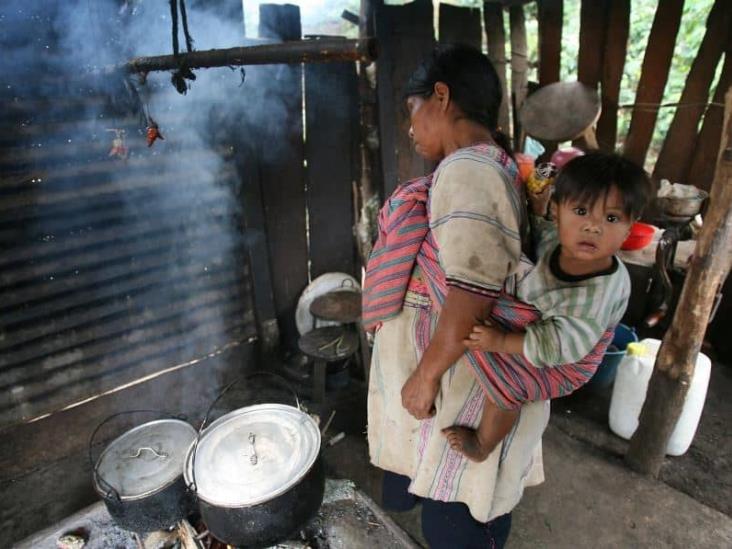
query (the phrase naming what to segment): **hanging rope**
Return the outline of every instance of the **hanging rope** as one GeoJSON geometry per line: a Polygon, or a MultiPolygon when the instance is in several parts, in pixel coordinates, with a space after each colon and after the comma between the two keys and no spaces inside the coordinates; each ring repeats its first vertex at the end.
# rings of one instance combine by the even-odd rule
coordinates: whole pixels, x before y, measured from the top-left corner
{"type": "MultiPolygon", "coordinates": [[[[179,54],[178,27],[178,11],[179,5],[185,40],[186,44],[186,48],[189,53],[193,51],[193,41],[188,28],[187,12],[185,4],[185,0],[169,0],[171,12],[173,53],[176,58],[179,54]]],[[[196,80],[195,74],[181,60],[178,70],[173,73],[171,77],[171,82],[180,94],[187,94],[188,86],[186,80],[196,80]]]]}

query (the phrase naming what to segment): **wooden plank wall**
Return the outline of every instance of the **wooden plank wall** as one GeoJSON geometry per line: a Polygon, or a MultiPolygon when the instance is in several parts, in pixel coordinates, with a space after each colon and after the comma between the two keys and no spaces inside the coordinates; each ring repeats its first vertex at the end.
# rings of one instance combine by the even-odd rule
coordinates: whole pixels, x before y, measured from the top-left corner
{"type": "Polygon", "coordinates": [[[709,191],[712,183],[716,166],[716,161],[719,150],[719,140],[722,130],[724,111],[723,107],[725,94],[732,84],[732,36],[728,38],[724,64],[711,104],[705,109],[703,124],[697,140],[691,165],[688,176],[688,183],[709,191]]]}
{"type": "Polygon", "coordinates": [[[433,5],[431,0],[419,0],[403,6],[386,6],[382,0],[377,0],[375,8],[375,32],[381,52],[377,66],[377,91],[379,106],[379,126],[383,176],[383,196],[388,197],[397,185],[426,172],[426,165],[414,150],[408,137],[409,119],[404,104],[403,89],[410,75],[434,46],[433,5]]]}
{"type": "MultiPolygon", "coordinates": [[[[277,153],[277,159],[261,166],[260,181],[264,209],[276,319],[281,333],[281,343],[288,349],[295,349],[298,335],[294,320],[297,301],[310,280],[326,272],[338,271],[356,275],[353,223],[352,182],[358,179],[359,168],[358,85],[354,62],[316,65],[270,66],[271,76],[285,93],[286,120],[276,132],[274,139],[282,147],[277,153]],[[305,107],[306,140],[303,133],[302,108],[305,107]],[[303,70],[305,101],[303,105],[303,70]]],[[[261,4],[260,9],[260,36],[280,40],[293,40],[301,38],[299,7],[292,5],[261,4]]],[[[260,147],[270,147],[269,143],[262,143],[260,147]]]]}
{"type": "Polygon", "coordinates": [[[480,10],[476,8],[463,8],[447,4],[439,3],[439,30],[438,34],[440,43],[445,44],[457,44],[461,43],[471,45],[475,47],[481,48],[483,32],[481,26],[481,17],[480,10]]]}
{"type": "Polygon", "coordinates": [[[728,45],[732,26],[732,4],[727,0],[716,0],[708,17],[705,34],[695,59],[688,74],[680,100],[681,107],[677,108],[655,165],[653,174],[656,179],[666,178],[672,181],[687,181],[700,120],[705,111],[717,66],[721,57],[728,45]]]}
{"type": "MultiPolygon", "coordinates": [[[[671,64],[676,39],[680,26],[684,0],[669,0],[660,3],[656,11],[646,47],[639,81],[635,97],[635,105],[653,106],[661,103],[671,64]]],[[[641,165],[644,163],[652,138],[658,114],[657,109],[651,108],[635,108],[632,113],[630,125],[623,149],[623,155],[641,165]]]]}
{"type": "Polygon", "coordinates": [[[323,273],[336,271],[355,273],[356,263],[353,230],[352,183],[358,180],[359,138],[359,112],[356,68],[353,63],[324,64],[306,65],[305,69],[307,138],[306,143],[306,156],[308,160],[308,171],[309,255],[311,259],[311,274],[313,279],[323,273]]]}

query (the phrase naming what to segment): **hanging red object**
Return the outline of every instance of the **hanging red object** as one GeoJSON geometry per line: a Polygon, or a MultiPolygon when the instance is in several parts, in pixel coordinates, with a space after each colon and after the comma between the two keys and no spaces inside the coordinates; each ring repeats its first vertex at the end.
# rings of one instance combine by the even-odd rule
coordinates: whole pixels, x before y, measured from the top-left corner
{"type": "Polygon", "coordinates": [[[149,125],[146,132],[147,146],[150,148],[157,139],[164,140],[164,138],[156,122],[150,118],[149,121],[149,125]]]}

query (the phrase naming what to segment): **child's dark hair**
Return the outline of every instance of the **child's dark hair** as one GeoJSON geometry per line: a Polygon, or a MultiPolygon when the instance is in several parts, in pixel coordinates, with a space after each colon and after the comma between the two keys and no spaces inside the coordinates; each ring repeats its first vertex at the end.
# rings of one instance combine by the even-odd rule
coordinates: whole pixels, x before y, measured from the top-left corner
{"type": "Polygon", "coordinates": [[[559,204],[569,200],[575,200],[591,206],[599,199],[604,198],[613,186],[617,188],[622,198],[623,210],[631,219],[638,219],[650,198],[651,188],[649,177],[643,169],[633,162],[617,154],[595,151],[573,159],[561,169],[554,184],[553,200],[559,204]]]}
{"type": "Polygon", "coordinates": [[[460,44],[437,46],[430,57],[423,62],[412,75],[405,88],[404,97],[413,96],[430,97],[434,91],[434,87],[437,82],[444,82],[450,88],[450,97],[460,109],[465,117],[482,125],[489,130],[497,144],[512,156],[512,149],[508,137],[498,130],[498,116],[502,98],[502,87],[497,73],[488,57],[472,46],[460,44]]]}

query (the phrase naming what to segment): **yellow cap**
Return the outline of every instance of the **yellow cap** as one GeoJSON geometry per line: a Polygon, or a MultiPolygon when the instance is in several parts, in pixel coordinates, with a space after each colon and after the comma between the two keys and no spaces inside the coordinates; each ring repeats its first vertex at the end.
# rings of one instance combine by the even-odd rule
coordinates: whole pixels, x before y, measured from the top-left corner
{"type": "Polygon", "coordinates": [[[648,356],[649,352],[646,346],[639,342],[632,342],[627,345],[626,350],[626,355],[639,356],[648,356]]]}

